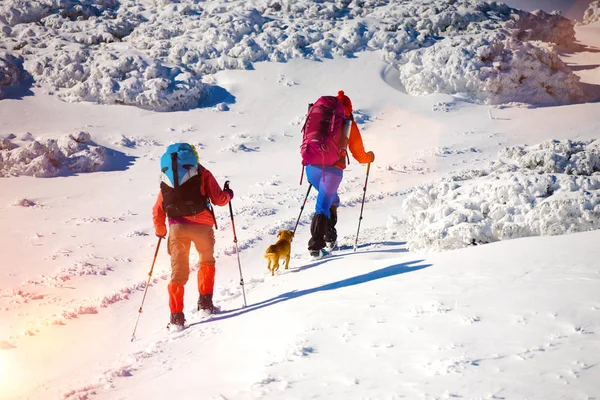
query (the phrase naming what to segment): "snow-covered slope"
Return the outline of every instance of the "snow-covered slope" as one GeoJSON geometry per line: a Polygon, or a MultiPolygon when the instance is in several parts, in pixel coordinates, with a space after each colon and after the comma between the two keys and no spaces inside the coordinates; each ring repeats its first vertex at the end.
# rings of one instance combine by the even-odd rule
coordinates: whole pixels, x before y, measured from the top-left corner
{"type": "MultiPolygon", "coordinates": [[[[383,49],[312,61],[304,53],[284,63],[253,62],[253,70],[226,69],[202,76],[202,85],[210,86],[211,107],[162,114],[138,107],[63,102],[43,88],[24,86],[9,89],[9,98],[0,101],[0,153],[4,160],[0,191],[0,399],[160,399],[172,397],[212,399],[399,398],[593,398],[599,395],[600,282],[597,269],[599,230],[510,240],[496,231],[498,242],[423,255],[411,251],[416,236],[398,230],[397,221],[418,221],[416,199],[430,202],[441,181],[457,186],[452,203],[456,217],[492,209],[482,221],[492,227],[511,222],[528,235],[569,232],[597,228],[597,161],[599,102],[535,108],[519,102],[491,108],[447,93],[411,97],[400,84],[398,69],[382,61],[392,52],[383,49]],[[214,321],[198,324],[178,336],[167,335],[169,258],[162,243],[134,343],[130,342],[156,245],[150,210],[158,190],[159,159],[169,142],[187,141],[197,145],[202,163],[223,183],[228,178],[236,194],[233,202],[248,308],[242,310],[242,291],[228,208],[217,208],[215,301],[226,311],[214,321]],[[270,277],[262,254],[279,229],[294,227],[307,186],[298,186],[300,130],[308,102],[342,89],[351,96],[366,148],[377,155],[370,172],[357,252],[352,254],[365,181],[365,167],[351,161],[340,189],[340,252],[328,260],[309,262],[305,254],[314,194],[310,195],[293,244],[291,269],[270,277]],[[539,230],[541,223],[555,223],[556,231],[539,230]],[[581,201],[582,208],[560,202],[567,199],[581,201]]],[[[579,45],[560,55],[582,79],[586,93],[598,93],[598,28],[593,24],[576,27],[579,45]]],[[[94,18],[97,8],[117,6],[108,2],[78,2],[74,18],[50,10],[75,7],[75,2],[44,3],[32,15],[66,18],[66,24],[96,22],[103,27],[105,14],[94,18]]],[[[302,19],[304,13],[328,13],[327,3],[316,3],[288,20],[317,36],[331,23],[333,35],[342,21],[302,19]]],[[[148,1],[129,11],[145,24],[158,23],[182,3],[156,2],[167,15],[159,16],[148,1]]],[[[433,223],[416,227],[435,238],[448,216],[435,205],[421,210],[433,223]]],[[[240,2],[201,2],[212,13],[230,15],[233,27],[247,20],[230,11],[243,8],[240,2]]],[[[197,298],[195,267],[186,289],[186,314],[191,322],[199,321],[192,311],[197,298]]],[[[114,46],[132,52],[127,41],[87,46],[89,51],[114,46]]],[[[26,23],[1,30],[44,29],[44,24],[26,23]]],[[[378,6],[393,9],[391,2],[368,2],[376,14],[378,6]]],[[[68,40],[71,33],[52,31],[54,40],[68,40]]],[[[364,26],[384,24],[370,13],[364,26]]],[[[192,68],[159,59],[171,68],[192,68]]],[[[40,49],[33,49],[26,59],[38,58],[40,49]]],[[[303,2],[289,2],[290,10],[303,2]]]]}
{"type": "Polygon", "coordinates": [[[597,259],[600,251],[595,244],[600,238],[600,230],[583,234],[505,242],[419,258],[407,252],[402,243],[381,243],[369,234],[363,238],[368,245],[355,253],[344,252],[324,262],[298,263],[291,272],[265,279],[248,294],[252,305],[240,309],[241,299],[223,303],[227,311],[209,322],[196,324],[176,337],[165,336],[157,342],[142,340],[141,351],[123,357],[91,384],[76,387],[70,398],[83,398],[92,391],[113,387],[94,399],[192,397],[207,399],[288,399],[493,398],[593,398],[598,391],[598,332],[600,328],[597,259]]]}
{"type": "Polygon", "coordinates": [[[446,93],[466,95],[477,101],[494,104],[517,101],[541,105],[566,104],[586,99],[576,77],[558,57],[552,45],[572,46],[574,37],[573,23],[564,17],[539,11],[532,13],[516,10],[500,3],[486,3],[475,0],[399,2],[391,1],[269,1],[263,0],[216,2],[134,0],[26,2],[19,0],[7,0],[0,8],[0,49],[4,48],[4,65],[22,57],[25,69],[37,83],[67,101],[90,101],[109,104],[128,104],[159,111],[188,109],[218,101],[219,95],[207,85],[205,77],[223,69],[248,69],[257,61],[284,62],[294,58],[325,59],[335,56],[351,57],[362,51],[382,49],[382,57],[400,69],[399,79],[409,94],[446,93]]]}

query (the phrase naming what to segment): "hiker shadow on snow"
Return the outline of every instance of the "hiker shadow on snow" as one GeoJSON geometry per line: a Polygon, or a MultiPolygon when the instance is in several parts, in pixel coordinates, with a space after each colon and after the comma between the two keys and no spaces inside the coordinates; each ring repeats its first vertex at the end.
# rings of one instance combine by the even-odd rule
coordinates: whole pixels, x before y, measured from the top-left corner
{"type": "MultiPolygon", "coordinates": [[[[290,269],[288,273],[296,273],[322,264],[332,260],[352,254],[379,253],[403,253],[409,251],[405,248],[373,248],[370,246],[402,246],[406,245],[406,242],[396,242],[384,241],[386,242],[372,243],[367,243],[356,246],[359,251],[357,251],[350,253],[334,254],[296,268],[290,269]]],[[[342,245],[338,247],[338,251],[353,250],[353,246],[349,245],[342,245]]]]}
{"type": "Polygon", "coordinates": [[[213,322],[238,316],[266,307],[275,305],[282,302],[319,292],[339,289],[369,282],[405,273],[417,271],[432,266],[432,264],[426,264],[422,262],[425,260],[415,260],[389,266],[384,268],[372,271],[364,274],[311,288],[302,290],[294,290],[255,304],[251,304],[245,308],[236,309],[222,312],[209,320],[197,322],[189,325],[197,325],[209,321],[213,322]]]}

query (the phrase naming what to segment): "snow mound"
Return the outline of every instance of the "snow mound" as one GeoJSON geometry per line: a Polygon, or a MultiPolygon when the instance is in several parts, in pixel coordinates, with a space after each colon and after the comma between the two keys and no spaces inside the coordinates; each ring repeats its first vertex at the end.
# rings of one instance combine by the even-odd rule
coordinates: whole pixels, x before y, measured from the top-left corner
{"type": "Polygon", "coordinates": [[[387,227],[406,236],[411,251],[446,250],[510,239],[532,236],[555,235],[600,229],[600,141],[579,142],[551,140],[532,147],[512,147],[500,151],[499,159],[491,164],[490,171],[465,171],[440,181],[417,188],[404,200],[403,209],[408,217],[404,219],[391,217],[387,227]]]}
{"type": "Polygon", "coordinates": [[[9,97],[10,93],[9,94],[10,89],[16,89],[25,86],[28,79],[28,75],[23,68],[23,59],[19,56],[17,56],[9,52],[3,51],[0,47],[0,100],[9,97]]]}
{"type": "Polygon", "coordinates": [[[38,83],[44,83],[58,91],[58,96],[67,102],[88,101],[109,104],[117,104],[132,105],[156,111],[169,111],[196,108],[207,95],[209,87],[200,82],[200,78],[178,67],[167,67],[162,62],[139,56],[123,56],[113,53],[95,53],[88,50],[67,51],[61,50],[52,55],[46,54],[31,58],[26,63],[26,68],[35,76],[38,83]]]}
{"type": "Polygon", "coordinates": [[[591,176],[600,171],[600,141],[584,142],[551,140],[532,147],[517,147],[505,148],[499,152],[499,161],[492,162],[491,169],[502,172],[510,172],[520,169],[527,169],[540,173],[591,176]]]}
{"type": "Polygon", "coordinates": [[[408,93],[415,95],[424,95],[438,92],[453,93],[462,93],[483,103],[490,104],[500,104],[517,100],[538,105],[566,104],[583,100],[584,95],[579,83],[579,78],[571,72],[549,45],[542,42],[523,42],[501,32],[484,36],[462,36],[438,42],[432,46],[407,53],[403,60],[404,64],[399,67],[400,77],[408,93]]]}
{"type": "Polygon", "coordinates": [[[600,0],[595,0],[590,3],[588,7],[584,13],[583,20],[583,24],[589,24],[600,21],[600,0]]]}
{"type": "Polygon", "coordinates": [[[501,3],[483,3],[477,0],[424,0],[409,2],[378,0],[325,0],[317,2],[278,0],[253,0],[228,2],[183,0],[177,2],[148,0],[59,1],[45,0],[36,2],[9,0],[0,9],[0,30],[1,46],[23,58],[25,69],[34,77],[37,84],[49,86],[65,101],[89,101],[111,104],[126,104],[159,111],[180,110],[210,103],[211,94],[201,77],[224,69],[251,68],[254,62],[264,61],[283,62],[296,58],[320,59],[338,56],[348,57],[362,51],[381,50],[384,58],[401,71],[400,79],[410,94],[418,95],[436,92],[471,94],[478,101],[489,103],[513,101],[547,104],[561,104],[583,100],[577,77],[556,56],[552,45],[571,46],[574,40],[573,23],[564,17],[539,11],[530,13],[513,9],[501,3]],[[457,71],[466,72],[462,77],[457,71]]]}
{"type": "Polygon", "coordinates": [[[56,177],[68,171],[76,173],[81,173],[98,171],[104,166],[107,159],[106,149],[93,143],[88,132],[79,132],[75,134],[65,135],[57,139],[34,140],[22,146],[15,145],[8,139],[3,139],[0,143],[0,177],[25,175],[37,177],[56,177]]]}
{"type": "Polygon", "coordinates": [[[17,198],[11,205],[11,206],[16,207],[34,207],[39,206],[37,205],[39,204],[32,200],[25,198],[17,198]]]}

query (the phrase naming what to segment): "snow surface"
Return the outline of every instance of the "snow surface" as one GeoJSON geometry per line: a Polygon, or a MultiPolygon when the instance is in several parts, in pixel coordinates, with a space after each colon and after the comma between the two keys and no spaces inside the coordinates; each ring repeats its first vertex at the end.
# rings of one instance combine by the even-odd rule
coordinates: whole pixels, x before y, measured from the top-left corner
{"type": "MultiPolygon", "coordinates": [[[[15,151],[27,160],[46,156],[56,163],[44,178],[26,175],[30,162],[3,164],[0,188],[0,399],[162,399],[171,397],[213,399],[451,399],[591,399],[600,397],[600,295],[598,207],[598,146],[600,131],[599,102],[536,108],[518,101],[494,108],[446,94],[410,96],[400,84],[398,69],[382,61],[389,53],[379,50],[312,60],[304,54],[285,63],[253,62],[253,70],[224,70],[201,77],[215,99],[209,107],[161,114],[138,107],[63,102],[42,87],[21,87],[0,102],[0,134],[2,157],[15,151]],[[169,258],[162,243],[141,315],[139,310],[156,246],[150,212],[158,190],[158,162],[167,144],[185,140],[196,145],[202,162],[222,184],[229,179],[236,195],[232,203],[248,307],[244,308],[228,207],[217,208],[215,301],[224,312],[211,321],[202,321],[193,310],[197,297],[195,278],[197,255],[192,252],[192,274],[186,288],[186,317],[194,325],[180,333],[167,334],[169,258]],[[262,254],[280,229],[294,228],[307,187],[298,185],[300,129],[309,102],[342,89],[351,96],[366,148],[377,154],[370,171],[357,251],[353,253],[366,170],[352,159],[340,188],[339,251],[328,259],[310,262],[305,254],[315,194],[311,192],[293,243],[290,269],[270,277],[262,254]],[[471,236],[452,233],[445,242],[439,234],[452,216],[471,236]],[[105,160],[93,170],[68,169],[73,165],[90,165],[105,160]],[[140,316],[135,341],[131,340],[136,318],[140,316]],[[412,223],[428,237],[409,231],[412,223]],[[478,215],[480,222],[458,222],[478,215]],[[421,218],[433,218],[432,223],[420,225],[421,218]]],[[[561,60],[580,76],[585,96],[599,92],[600,27],[595,23],[574,28],[580,45],[561,53],[561,60]]],[[[32,10],[25,18],[59,16],[51,7],[78,11],[65,23],[93,21],[95,12],[110,2],[21,2],[32,10]]],[[[296,23],[308,12],[328,13],[327,3],[282,2],[300,9],[296,23]]],[[[148,3],[140,3],[130,14],[145,21],[162,19],[148,3]]],[[[202,2],[202,6],[224,15],[238,2],[202,2]]],[[[166,13],[185,4],[155,2],[166,13]]],[[[303,21],[318,36],[321,21],[303,21]]],[[[382,19],[369,14],[367,24],[380,25],[382,19]]],[[[18,28],[45,29],[42,24],[28,23],[18,28]]],[[[383,0],[370,5],[391,6],[383,0]]]]}
{"type": "MultiPolygon", "coordinates": [[[[321,60],[338,56],[353,57],[362,51],[382,50],[382,57],[398,69],[400,82],[409,94],[448,93],[471,97],[475,101],[492,104],[516,101],[542,105],[570,104],[588,99],[578,85],[578,78],[557,56],[554,45],[572,46],[574,38],[573,22],[566,18],[539,10],[532,13],[513,9],[501,3],[470,0],[401,2],[376,0],[341,0],[320,2],[260,0],[216,2],[135,0],[75,1],[37,1],[7,0],[0,8],[0,57],[0,78],[5,65],[22,58],[25,71],[41,86],[68,102],[88,101],[106,104],[125,104],[158,111],[180,110],[221,103],[222,93],[207,84],[207,78],[222,69],[250,69],[258,61],[284,62],[298,58],[321,60]]],[[[9,78],[17,75],[18,69],[9,74],[9,78]]]]}

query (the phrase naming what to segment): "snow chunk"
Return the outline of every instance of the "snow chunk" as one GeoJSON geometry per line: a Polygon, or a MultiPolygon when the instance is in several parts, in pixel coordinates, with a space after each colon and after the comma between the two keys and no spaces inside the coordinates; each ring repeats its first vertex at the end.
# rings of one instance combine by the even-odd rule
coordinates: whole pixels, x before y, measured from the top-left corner
{"type": "Polygon", "coordinates": [[[404,201],[403,208],[408,216],[405,220],[391,217],[388,228],[405,234],[411,251],[428,250],[445,250],[509,239],[531,236],[555,235],[600,229],[600,141],[578,142],[552,140],[529,148],[519,147],[508,148],[500,151],[499,160],[491,164],[491,171],[472,171],[417,188],[404,201]]]}
{"type": "Polygon", "coordinates": [[[119,138],[114,140],[113,144],[121,146],[130,148],[134,148],[150,146],[160,146],[161,144],[155,140],[144,137],[133,137],[121,135],[119,138]]]}
{"type": "Polygon", "coordinates": [[[14,207],[35,207],[39,205],[34,201],[26,198],[18,198],[20,199],[16,199],[11,205],[14,207]]]}
{"type": "Polygon", "coordinates": [[[595,0],[590,3],[588,7],[584,13],[583,20],[583,24],[590,24],[595,22],[600,21],[600,0],[595,0]]]}
{"type": "Polygon", "coordinates": [[[221,102],[215,106],[215,110],[218,111],[225,112],[223,111],[228,111],[230,110],[228,105],[225,103],[221,102]]]}
{"type": "Polygon", "coordinates": [[[52,177],[60,175],[66,170],[77,173],[92,172],[100,170],[105,164],[107,157],[106,149],[93,143],[88,132],[78,132],[70,135],[65,135],[56,139],[33,140],[22,146],[13,145],[11,149],[0,150],[0,177],[26,175],[37,177],[52,177]]]}

